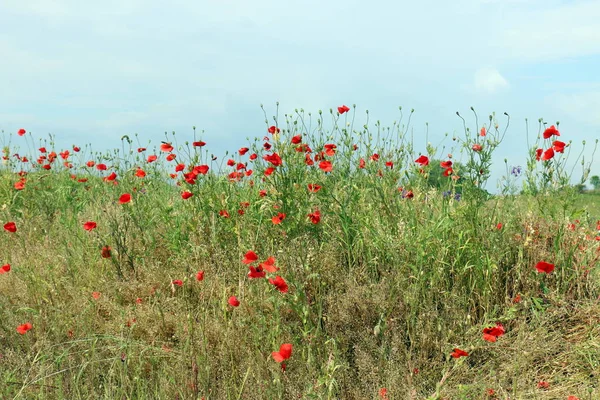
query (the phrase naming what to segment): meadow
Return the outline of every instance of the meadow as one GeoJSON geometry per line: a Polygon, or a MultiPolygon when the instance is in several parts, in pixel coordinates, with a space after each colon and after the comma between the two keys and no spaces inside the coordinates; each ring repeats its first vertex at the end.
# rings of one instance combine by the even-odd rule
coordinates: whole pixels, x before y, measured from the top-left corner
{"type": "Polygon", "coordinates": [[[570,142],[568,130],[540,120],[527,140],[528,156],[521,167],[507,165],[502,187],[494,196],[485,191],[496,151],[509,127],[509,115],[491,115],[482,122],[474,112],[465,118],[464,132],[439,144],[429,144],[427,133],[414,138],[410,112],[399,110],[399,120],[386,128],[378,122],[356,127],[353,107],[342,106],[326,111],[265,116],[265,126],[243,147],[216,158],[209,140],[194,128],[189,135],[167,134],[161,143],[142,142],[138,136],[124,136],[112,151],[97,152],[84,143],[58,149],[52,138],[35,138],[25,128],[3,134],[3,160],[0,177],[0,383],[0,399],[595,399],[600,398],[600,290],[597,273],[600,256],[600,195],[578,193],[568,161],[582,167],[582,183],[589,176],[591,161],[580,159],[581,146],[570,142]]]}

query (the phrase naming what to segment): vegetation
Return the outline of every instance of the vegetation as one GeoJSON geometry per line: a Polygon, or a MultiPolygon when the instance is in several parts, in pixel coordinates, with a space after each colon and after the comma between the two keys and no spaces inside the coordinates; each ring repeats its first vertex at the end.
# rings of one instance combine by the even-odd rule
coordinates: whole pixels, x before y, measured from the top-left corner
{"type": "MultiPolygon", "coordinates": [[[[571,146],[560,141],[558,128],[541,122],[525,168],[508,166],[501,194],[493,196],[485,191],[494,149],[499,145],[509,122],[492,117],[472,130],[465,125],[464,137],[454,139],[450,155],[429,144],[409,140],[410,120],[401,119],[389,128],[353,125],[353,111],[343,105],[333,112],[312,114],[301,111],[266,121],[266,132],[222,161],[209,154],[200,136],[181,143],[171,134],[157,147],[146,148],[125,136],[120,149],[98,154],[88,146],[56,150],[53,141],[37,141],[25,131],[5,136],[0,192],[2,231],[0,283],[0,388],[1,398],[262,399],[292,398],[339,399],[590,399],[599,397],[600,295],[597,266],[600,255],[600,213],[596,194],[579,195],[564,168],[571,146]]],[[[584,183],[590,164],[584,164],[584,183]]]]}

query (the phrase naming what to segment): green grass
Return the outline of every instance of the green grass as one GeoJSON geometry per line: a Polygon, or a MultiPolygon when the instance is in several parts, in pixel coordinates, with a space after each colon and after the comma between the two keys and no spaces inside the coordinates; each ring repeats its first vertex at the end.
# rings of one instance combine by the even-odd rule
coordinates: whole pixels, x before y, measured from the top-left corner
{"type": "MultiPolygon", "coordinates": [[[[433,160],[441,151],[407,141],[408,126],[398,124],[397,131],[353,129],[346,115],[333,114],[333,128],[325,130],[321,116],[310,124],[308,116],[299,112],[295,118],[288,117],[280,135],[268,135],[273,148],[265,151],[261,134],[245,156],[233,153],[234,166],[226,166],[227,159],[212,161],[204,148],[173,142],[177,159],[165,162],[166,153],[154,148],[140,153],[125,138],[122,150],[100,155],[88,148],[67,157],[74,167],[65,169],[62,158],[31,165],[9,157],[0,178],[1,222],[16,222],[17,232],[1,231],[0,254],[12,270],[0,276],[0,393],[2,398],[254,399],[275,398],[378,399],[386,387],[388,399],[526,399],[597,398],[600,338],[597,265],[600,241],[596,240],[598,205],[590,194],[577,195],[571,187],[561,187],[564,160],[560,154],[552,161],[532,163],[529,190],[520,195],[488,196],[481,190],[492,154],[503,133],[492,128],[484,139],[468,131],[451,151],[468,159],[445,178],[432,180],[428,175],[441,173],[433,160]],[[252,249],[261,262],[272,256],[279,270],[251,280],[243,256],[252,249]],[[483,340],[482,329],[501,323],[507,332],[494,343],[483,340]],[[306,154],[289,141],[297,134],[312,148],[313,167],[306,164],[306,154]],[[286,342],[294,346],[284,368],[271,357],[286,342]],[[269,176],[263,155],[275,152],[284,160],[269,176]],[[187,181],[183,175],[199,165],[209,165],[210,171],[187,181]],[[539,274],[534,266],[542,260],[557,265],[552,274],[539,274]],[[18,170],[28,169],[24,190],[15,190],[18,170]],[[280,275],[290,288],[281,293],[269,280],[280,275]],[[228,176],[240,161],[254,173],[228,176]],[[313,159],[329,142],[337,145],[335,152],[313,159]],[[85,165],[88,160],[107,163],[107,172],[85,165]],[[323,159],[331,161],[334,169],[328,174],[318,167],[323,159]],[[432,161],[424,167],[413,162],[422,152],[432,161]],[[470,354],[460,359],[449,357],[455,347],[470,354]],[[22,335],[15,329],[28,321],[34,328],[22,335]],[[173,179],[168,177],[178,162],[186,165],[173,179]],[[133,202],[119,205],[119,197],[130,192],[133,202]],[[101,179],[116,171],[118,184],[101,179]],[[318,210],[322,216],[316,225],[308,216],[318,210]],[[98,223],[91,232],[83,229],[86,220],[98,223]],[[228,305],[229,296],[238,296],[240,307],[228,305]],[[482,153],[471,150],[475,141],[484,145],[482,153]],[[104,246],[111,246],[111,257],[101,257],[104,246]],[[158,162],[147,163],[148,154],[160,155],[158,162]],[[286,216],[278,225],[272,219],[281,212],[286,216]],[[148,173],[145,177],[135,176],[139,166],[148,173]],[[322,186],[316,193],[308,189],[309,183],[322,186]],[[180,196],[184,190],[194,194],[186,200],[180,196]],[[197,271],[204,271],[204,280],[196,280],[197,271]],[[542,380],[549,383],[548,389],[537,387],[542,380]]],[[[37,150],[27,156],[35,161],[40,154],[37,150]]]]}

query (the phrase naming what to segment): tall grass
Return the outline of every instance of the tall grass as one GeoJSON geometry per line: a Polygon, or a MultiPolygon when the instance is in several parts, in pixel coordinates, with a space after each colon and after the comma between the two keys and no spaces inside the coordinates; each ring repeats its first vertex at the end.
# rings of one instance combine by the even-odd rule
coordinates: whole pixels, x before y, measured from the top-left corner
{"type": "Polygon", "coordinates": [[[412,137],[411,112],[390,127],[353,125],[354,112],[309,113],[302,111],[265,121],[267,129],[243,149],[215,160],[197,134],[183,142],[169,135],[164,142],[175,147],[143,146],[124,136],[120,148],[100,154],[87,146],[61,154],[52,141],[36,143],[30,135],[5,137],[5,160],[0,180],[1,223],[15,222],[16,232],[2,231],[1,260],[12,268],[0,276],[0,377],[2,398],[186,398],[227,399],[256,398],[394,398],[556,398],[598,396],[597,317],[599,243],[596,222],[585,210],[574,206],[577,196],[565,167],[566,155],[557,152],[551,160],[536,160],[536,148],[553,148],[558,137],[541,138],[548,127],[541,120],[521,189],[515,190],[515,178],[507,173],[503,195],[490,195],[485,191],[494,152],[502,140],[509,120],[498,121],[493,114],[485,124],[465,120],[465,134],[444,148],[412,137]],[[278,271],[266,273],[264,278],[249,279],[248,272],[272,256],[278,271]],[[502,323],[506,332],[494,344],[482,339],[482,330],[502,323]],[[283,343],[293,344],[291,357],[279,364],[273,357],[283,343]],[[534,266],[542,260],[556,265],[551,274],[539,273],[534,266]],[[290,289],[281,291],[270,281],[281,275],[290,289]],[[249,250],[258,254],[257,262],[242,263],[249,250]],[[450,356],[456,347],[470,354],[457,360],[450,356]],[[15,329],[28,321],[33,328],[21,335],[15,329]],[[127,192],[132,201],[121,205],[118,199],[127,192]],[[97,227],[87,232],[82,224],[96,221],[97,227]],[[241,304],[235,308],[227,300],[235,295],[241,304]],[[549,388],[538,387],[538,382],[551,380],[549,388]]]}

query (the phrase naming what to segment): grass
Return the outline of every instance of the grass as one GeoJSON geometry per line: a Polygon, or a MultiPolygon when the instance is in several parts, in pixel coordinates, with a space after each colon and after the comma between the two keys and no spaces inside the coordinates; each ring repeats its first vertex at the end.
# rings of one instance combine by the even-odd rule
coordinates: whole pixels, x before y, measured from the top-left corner
{"type": "Polygon", "coordinates": [[[596,237],[597,203],[563,184],[565,155],[529,164],[526,188],[521,195],[487,196],[482,189],[494,150],[503,137],[491,116],[485,138],[467,129],[453,149],[453,170],[440,180],[438,167],[441,150],[408,140],[409,125],[355,129],[348,114],[331,113],[332,127],[326,131],[323,114],[314,117],[301,111],[284,119],[280,133],[273,128],[230,158],[213,160],[197,136],[185,144],[167,136],[174,149],[151,148],[140,152],[127,137],[119,150],[97,154],[88,147],[52,158],[52,143],[41,143],[47,152],[40,152],[29,135],[6,139],[6,162],[0,178],[2,223],[15,222],[16,232],[3,231],[0,252],[10,271],[0,275],[0,393],[2,398],[259,399],[269,398],[418,399],[542,399],[597,399],[600,337],[597,266],[600,242],[596,237]],[[248,272],[272,256],[278,270],[250,280],[248,272]],[[501,323],[506,331],[493,343],[483,339],[483,329],[501,323]],[[279,364],[272,356],[286,342],[293,346],[291,357],[279,364]],[[33,163],[11,156],[17,151],[9,140],[21,141],[33,163]],[[539,273],[534,266],[544,260],[557,266],[551,274],[539,273]],[[286,280],[288,291],[271,283],[277,275],[286,280]],[[257,262],[242,263],[249,250],[258,254],[257,262]],[[450,356],[456,347],[470,354],[457,359],[450,356]],[[21,335],[16,327],[29,322],[33,328],[21,335]],[[420,154],[429,156],[429,165],[414,163],[420,154]],[[131,194],[132,202],[118,203],[124,193],[131,194]],[[98,224],[88,232],[83,226],[89,220],[98,224]],[[236,308],[227,301],[235,295],[240,303],[236,308]],[[87,162],[106,163],[106,171],[87,162]],[[482,144],[483,150],[473,151],[473,143],[482,144]],[[147,162],[150,154],[158,155],[158,161],[147,162]]]}

